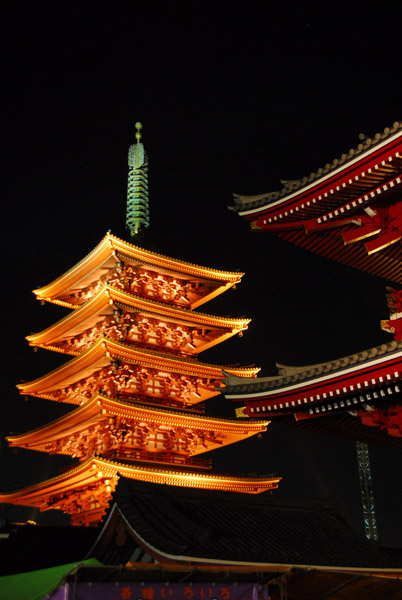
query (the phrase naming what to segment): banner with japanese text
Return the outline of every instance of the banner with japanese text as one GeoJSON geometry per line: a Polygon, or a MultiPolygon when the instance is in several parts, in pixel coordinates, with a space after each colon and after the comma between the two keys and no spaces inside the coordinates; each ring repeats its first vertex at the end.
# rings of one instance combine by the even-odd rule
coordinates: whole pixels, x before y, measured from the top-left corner
{"type": "Polygon", "coordinates": [[[268,587],[262,585],[238,583],[223,584],[205,583],[171,583],[132,583],[128,582],[108,583],[94,583],[86,582],[74,584],[65,584],[54,593],[47,597],[51,600],[104,600],[268,600],[268,587]]]}

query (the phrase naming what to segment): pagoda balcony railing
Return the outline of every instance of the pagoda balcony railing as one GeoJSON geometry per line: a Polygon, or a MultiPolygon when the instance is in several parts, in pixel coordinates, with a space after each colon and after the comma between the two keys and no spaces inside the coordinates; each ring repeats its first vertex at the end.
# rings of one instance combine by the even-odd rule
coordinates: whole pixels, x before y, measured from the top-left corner
{"type": "Polygon", "coordinates": [[[138,395],[132,396],[123,393],[118,395],[117,398],[124,401],[142,404],[150,406],[156,406],[173,408],[188,412],[195,413],[204,414],[205,410],[205,403],[203,402],[198,403],[189,405],[181,404],[179,400],[175,400],[167,398],[162,398],[138,395]]]}
{"type": "Polygon", "coordinates": [[[126,345],[144,348],[145,349],[160,353],[181,357],[188,358],[192,358],[193,356],[191,352],[187,352],[170,346],[160,344],[146,343],[141,342],[135,339],[132,339],[125,335],[121,341],[126,345]]]}
{"type": "Polygon", "coordinates": [[[104,515],[106,511],[106,506],[101,506],[94,508],[87,511],[80,511],[70,515],[71,523],[74,526],[89,526],[96,527],[97,525],[104,515]]]}
{"type": "Polygon", "coordinates": [[[129,448],[121,448],[119,449],[113,449],[102,453],[103,457],[107,459],[132,460],[157,463],[162,464],[188,466],[192,466],[203,469],[210,469],[212,465],[212,460],[186,456],[168,452],[150,452],[143,449],[129,448]]]}

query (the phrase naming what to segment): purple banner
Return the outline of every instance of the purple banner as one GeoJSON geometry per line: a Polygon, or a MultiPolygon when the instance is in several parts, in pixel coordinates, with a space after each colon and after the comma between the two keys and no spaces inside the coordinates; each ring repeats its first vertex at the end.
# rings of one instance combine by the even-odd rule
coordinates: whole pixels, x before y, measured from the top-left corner
{"type": "Polygon", "coordinates": [[[252,584],[220,584],[206,583],[202,584],[178,583],[167,584],[157,583],[120,583],[89,583],[67,584],[57,590],[49,599],[54,600],[107,600],[268,600],[268,587],[252,584]]]}

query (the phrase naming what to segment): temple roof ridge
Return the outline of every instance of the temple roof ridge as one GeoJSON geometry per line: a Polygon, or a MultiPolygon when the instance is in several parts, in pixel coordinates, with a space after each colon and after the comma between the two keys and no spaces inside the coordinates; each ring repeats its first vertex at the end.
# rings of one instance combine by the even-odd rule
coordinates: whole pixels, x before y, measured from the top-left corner
{"type": "Polygon", "coordinates": [[[272,191],[264,194],[249,195],[233,193],[234,205],[228,209],[237,211],[248,210],[261,207],[265,204],[269,205],[273,201],[282,199],[291,193],[299,190],[323,177],[330,175],[332,171],[344,166],[349,162],[359,157],[365,153],[374,150],[383,142],[392,138],[393,136],[398,137],[402,134],[402,121],[395,121],[391,127],[386,127],[382,133],[377,133],[372,137],[363,137],[362,141],[354,148],[351,148],[347,153],[343,153],[340,157],[333,159],[331,163],[326,163],[324,167],[320,168],[306,176],[300,179],[290,180],[280,180],[283,185],[281,189],[272,191]]]}
{"type": "Polygon", "coordinates": [[[392,339],[392,341],[381,344],[362,351],[360,351],[338,358],[310,365],[298,366],[285,365],[280,363],[276,363],[278,370],[285,375],[291,375],[308,371],[315,370],[318,372],[322,370],[333,370],[341,367],[345,367],[358,362],[363,362],[385,354],[390,353],[402,348],[402,342],[398,342],[392,339]]]}

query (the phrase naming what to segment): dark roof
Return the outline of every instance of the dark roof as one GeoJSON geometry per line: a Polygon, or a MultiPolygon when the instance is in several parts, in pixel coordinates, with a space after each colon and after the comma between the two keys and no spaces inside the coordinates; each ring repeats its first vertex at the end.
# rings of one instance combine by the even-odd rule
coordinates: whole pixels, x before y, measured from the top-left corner
{"type": "Polygon", "coordinates": [[[381,552],[375,543],[364,540],[345,524],[328,505],[319,501],[287,500],[266,494],[246,497],[240,494],[178,488],[140,482],[121,478],[114,495],[114,508],[118,508],[124,519],[129,531],[153,558],[186,562],[229,561],[242,564],[250,563],[300,566],[304,565],[348,567],[397,568],[401,566],[399,561],[381,552]]]}
{"type": "Polygon", "coordinates": [[[110,565],[124,564],[130,559],[139,561],[146,560],[172,561],[177,564],[211,564],[273,571],[279,571],[284,567],[293,567],[388,569],[401,569],[401,557],[380,551],[376,543],[367,541],[347,526],[337,514],[335,502],[326,500],[299,500],[276,498],[267,493],[254,496],[205,490],[198,490],[151,484],[120,478],[109,512],[102,525],[96,528],[2,523],[0,545],[0,575],[9,575],[46,568],[95,556],[110,565]]]}
{"type": "Polygon", "coordinates": [[[46,568],[82,560],[95,540],[98,534],[96,529],[80,527],[21,524],[8,524],[2,521],[0,531],[0,576],[9,575],[46,568]]]}

